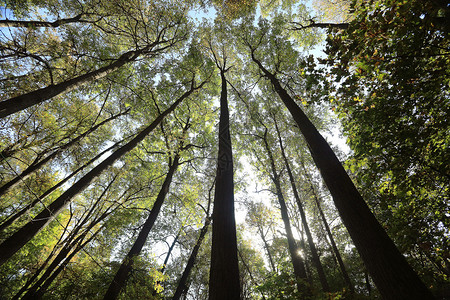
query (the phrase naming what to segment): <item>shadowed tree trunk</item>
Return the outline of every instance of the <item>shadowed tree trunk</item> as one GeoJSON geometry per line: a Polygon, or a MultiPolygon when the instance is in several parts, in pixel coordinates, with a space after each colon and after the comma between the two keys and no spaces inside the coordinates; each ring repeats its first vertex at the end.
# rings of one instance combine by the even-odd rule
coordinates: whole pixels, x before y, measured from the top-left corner
{"type": "Polygon", "coordinates": [[[30,240],[52,220],[63,209],[70,203],[75,196],[86,188],[92,181],[117,160],[130,151],[140,142],[170,113],[186,98],[197,89],[201,88],[205,82],[196,88],[194,86],[194,81],[192,81],[191,89],[186,92],[165,111],[158,116],[150,125],[143,130],[134,138],[126,144],[121,147],[90,171],[56,199],[32,220],[25,225],[0,245],[0,266],[4,263],[30,240]]]}
{"type": "Polygon", "coordinates": [[[307,239],[310,249],[312,257],[312,261],[318,273],[319,278],[322,288],[323,292],[331,292],[324,272],[323,267],[313,240],[311,232],[307,222],[306,215],[295,184],[295,180],[290,167],[289,162],[286,156],[281,136],[275,116],[273,118],[278,137],[281,152],[286,168],[292,188],[294,196],[296,200],[302,220],[302,224],[306,234],[307,239]]]}
{"type": "Polygon", "coordinates": [[[195,264],[195,262],[198,252],[206,234],[208,230],[208,227],[210,223],[210,220],[207,216],[204,226],[200,229],[200,234],[194,247],[189,258],[185,268],[177,286],[177,288],[172,299],[173,300],[179,300],[183,293],[186,291],[187,287],[186,283],[192,269],[195,264]]]}
{"type": "Polygon", "coordinates": [[[274,158],[267,140],[267,128],[265,128],[264,136],[262,137],[264,144],[270,163],[272,175],[270,177],[276,188],[276,193],[280,207],[280,209],[287,237],[289,251],[297,283],[297,288],[300,294],[304,296],[308,295],[310,292],[308,287],[304,283],[307,279],[304,261],[300,254],[298,252],[299,248],[294,239],[288,214],[288,212],[284,197],[282,192],[279,174],[276,169],[275,162],[274,158]]]}
{"type": "Polygon", "coordinates": [[[268,71],[255,56],[255,49],[250,48],[252,59],[263,73],[271,82],[275,90],[293,117],[306,141],[313,159],[321,174],[333,198],[337,210],[377,287],[384,298],[389,299],[435,299],[431,293],[422,282],[392,241],[374,216],[329,145],[297,104],[281,85],[276,76],[268,71]]]}
{"type": "Polygon", "coordinates": [[[173,162],[171,159],[169,170],[167,174],[150,213],[140,232],[132,247],[125,258],[111,283],[104,297],[105,300],[112,300],[117,298],[121,290],[125,284],[133,265],[134,261],[140,253],[147,239],[148,235],[154,224],[159,214],[161,208],[169,189],[174,174],[180,163],[179,161],[180,157],[178,152],[173,159],[173,162]]]}
{"type": "Polygon", "coordinates": [[[34,162],[30,165],[22,172],[5,184],[0,187],[0,197],[6,193],[10,189],[17,185],[21,180],[25,180],[27,178],[32,174],[57,157],[58,154],[76,144],[82,139],[106,123],[115,119],[127,113],[129,110],[125,111],[116,115],[112,116],[97,124],[75,138],[71,140],[65,144],[60,146],[50,154],[46,157],[39,161],[40,156],[38,156],[34,162]]]}
{"type": "Polygon", "coordinates": [[[43,27],[51,27],[55,28],[65,24],[80,22],[87,23],[92,23],[95,21],[83,20],[81,18],[84,14],[85,13],[81,13],[71,18],[56,19],[58,20],[51,22],[46,21],[26,20],[28,21],[20,20],[0,20],[0,27],[28,27],[32,28],[43,27]]]}
{"type": "Polygon", "coordinates": [[[229,128],[229,116],[227,96],[227,84],[225,76],[225,65],[220,69],[220,73],[222,82],[222,89],[220,99],[219,143],[217,170],[213,212],[211,262],[209,288],[209,300],[236,300],[240,299],[240,286],[237,250],[236,227],[235,222],[234,203],[233,163],[231,142],[229,128]]]}

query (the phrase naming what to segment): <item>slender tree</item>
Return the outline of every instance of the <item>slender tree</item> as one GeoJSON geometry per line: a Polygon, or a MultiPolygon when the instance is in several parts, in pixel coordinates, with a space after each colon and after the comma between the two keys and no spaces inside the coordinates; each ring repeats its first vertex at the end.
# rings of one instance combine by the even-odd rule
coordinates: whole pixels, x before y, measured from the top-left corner
{"type": "Polygon", "coordinates": [[[194,267],[198,252],[202,244],[208,230],[210,224],[210,220],[208,216],[205,220],[204,226],[201,228],[199,236],[193,249],[189,257],[188,261],[180,278],[175,292],[171,300],[179,300],[188,287],[187,285],[187,281],[193,267],[194,267]]]}
{"type": "Polygon", "coordinates": [[[308,175],[305,167],[303,161],[300,160],[300,164],[303,170],[305,177],[304,177],[308,184],[311,192],[313,196],[314,201],[318,209],[319,214],[323,224],[329,240],[330,240],[332,250],[335,256],[341,272],[348,288],[353,294],[354,290],[353,285],[346,268],[341,255],[338,249],[334,238],[321,206],[319,197],[317,193],[311,180],[308,175]]]}
{"type": "Polygon", "coordinates": [[[305,212],[296,186],[294,177],[292,173],[288,158],[287,158],[282,140],[281,135],[276,118],[276,116],[272,115],[276,130],[279,144],[281,152],[286,168],[292,188],[292,190],[298,206],[302,221],[302,224],[305,231],[308,243],[311,253],[312,257],[312,261],[318,273],[322,288],[324,292],[331,292],[325,275],[324,270],[314,243],[310,229],[307,221],[305,212]]]}
{"type": "Polygon", "coordinates": [[[310,292],[309,288],[305,285],[303,281],[306,281],[307,277],[305,268],[305,264],[302,257],[298,252],[299,249],[293,235],[289,218],[288,211],[282,190],[281,186],[280,175],[276,168],[274,158],[268,142],[268,130],[266,126],[265,128],[264,135],[261,137],[264,143],[264,146],[270,163],[271,173],[270,177],[272,181],[275,186],[277,199],[280,206],[280,210],[286,233],[287,237],[289,251],[296,279],[297,284],[297,288],[302,297],[306,297],[310,292]]]}
{"type": "Polygon", "coordinates": [[[132,268],[134,261],[140,253],[155,222],[158,216],[167,194],[169,191],[173,176],[180,163],[180,154],[177,152],[174,157],[169,159],[169,169],[167,174],[156,199],[154,203],[151,211],[140,231],[136,240],[119,268],[104,297],[105,300],[111,300],[116,299],[119,295],[121,290],[125,285],[127,279],[132,268]]]}
{"type": "Polygon", "coordinates": [[[23,216],[27,214],[30,210],[56,190],[69,180],[88,166],[97,160],[102,156],[115,148],[119,147],[120,141],[102,151],[83,165],[81,166],[66,177],[50,188],[43,193],[26,206],[9,217],[2,223],[0,225],[0,232],[4,230],[18,219],[23,216]]]}

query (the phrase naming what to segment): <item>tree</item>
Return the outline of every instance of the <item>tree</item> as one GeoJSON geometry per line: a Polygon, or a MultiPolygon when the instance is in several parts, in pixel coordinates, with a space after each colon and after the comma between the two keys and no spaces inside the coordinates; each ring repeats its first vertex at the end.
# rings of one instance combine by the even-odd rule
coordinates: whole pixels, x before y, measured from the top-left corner
{"type": "Polygon", "coordinates": [[[227,93],[227,82],[225,76],[227,70],[226,57],[224,57],[222,66],[216,58],[216,64],[220,71],[221,81],[220,108],[219,137],[219,144],[214,202],[212,218],[213,222],[212,227],[212,238],[211,261],[209,291],[209,299],[240,299],[240,290],[239,273],[237,252],[236,229],[234,214],[233,161],[231,143],[229,124],[229,117],[227,93]]]}

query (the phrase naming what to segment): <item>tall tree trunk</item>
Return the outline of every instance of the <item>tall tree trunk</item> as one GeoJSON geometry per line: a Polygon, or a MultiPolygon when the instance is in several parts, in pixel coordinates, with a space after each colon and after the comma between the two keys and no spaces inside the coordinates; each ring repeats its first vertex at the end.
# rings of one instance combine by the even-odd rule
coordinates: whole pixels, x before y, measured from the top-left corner
{"type": "Polygon", "coordinates": [[[135,60],[142,54],[151,52],[154,47],[164,42],[157,39],[156,41],[148,45],[144,48],[133,51],[129,51],[123,54],[116,60],[112,63],[98,69],[54,85],[50,85],[46,87],[24,94],[0,102],[0,119],[52,98],[60,94],[68,92],[77,88],[87,83],[101,78],[115,71],[126,64],[135,60]]]}
{"type": "Polygon", "coordinates": [[[177,153],[170,164],[169,170],[154,203],[151,211],[140,232],[136,240],[127,255],[124,259],[109,287],[104,297],[105,300],[113,300],[117,298],[127,279],[132,268],[135,259],[139,255],[156,220],[163,204],[166,196],[169,191],[170,186],[174,174],[180,164],[179,160],[180,158],[179,153],[177,153]]]}
{"type": "Polygon", "coordinates": [[[323,292],[330,292],[329,285],[324,272],[323,267],[313,240],[311,232],[307,221],[305,212],[296,187],[295,180],[290,167],[289,162],[286,156],[281,136],[275,116],[273,118],[278,137],[281,152],[291,184],[294,196],[296,200],[302,220],[302,224],[306,234],[312,257],[312,261],[318,273],[319,278],[322,288],[323,292]]]}
{"type": "Polygon", "coordinates": [[[210,222],[209,218],[207,217],[204,225],[200,231],[200,234],[194,247],[189,258],[185,268],[178,284],[172,300],[179,300],[183,293],[186,291],[187,287],[186,283],[192,269],[195,264],[195,262],[198,252],[206,234],[207,233],[210,222]]]}
{"type": "Polygon", "coordinates": [[[64,144],[60,146],[54,151],[42,160],[39,160],[39,155],[37,159],[23,171],[4,185],[0,187],[0,197],[6,193],[10,189],[17,185],[21,180],[25,180],[27,178],[33,173],[40,169],[46,164],[53,160],[60,153],[64,150],[69,148],[77,143],[82,139],[106,123],[115,119],[127,113],[129,110],[125,111],[127,112],[122,112],[116,115],[112,116],[93,126],[89,129],[75,138],[64,144]]]}
{"type": "Polygon", "coordinates": [[[165,111],[160,115],[147,127],[134,138],[126,144],[121,147],[90,171],[56,199],[32,220],[25,225],[0,245],[0,266],[4,263],[30,240],[52,220],[63,209],[69,204],[76,195],[82,191],[98,176],[118,159],[128,152],[135,148],[137,144],[143,140],[154,128],[186,98],[195,90],[203,86],[204,82],[197,88],[194,87],[194,82],[192,82],[191,89],[186,92],[165,111]]]}
{"type": "Polygon", "coordinates": [[[218,159],[213,212],[211,262],[209,288],[209,300],[236,300],[240,299],[240,286],[237,250],[236,227],[235,223],[234,200],[233,164],[231,140],[229,129],[229,116],[227,96],[227,84],[225,76],[225,65],[220,71],[222,83],[222,88],[220,101],[219,142],[218,159]]]}
{"type": "Polygon", "coordinates": [[[0,20],[0,27],[28,27],[32,28],[45,27],[51,27],[55,28],[65,24],[80,22],[87,23],[91,23],[92,21],[85,20],[81,20],[81,17],[85,14],[81,13],[71,18],[56,19],[58,20],[51,22],[46,21],[26,20],[28,21],[20,20],[0,20]]]}
{"type": "Polygon", "coordinates": [[[50,188],[34,200],[32,202],[0,224],[0,234],[4,230],[19,218],[26,214],[34,207],[40,202],[42,201],[53,192],[89,165],[101,157],[101,156],[110,151],[118,146],[120,142],[119,142],[109,147],[98,154],[83,165],[74,171],[68,176],[50,188]]]}
{"type": "Polygon", "coordinates": [[[293,117],[306,141],[314,161],[320,172],[332,196],[337,209],[350,235],[377,287],[384,298],[389,299],[435,299],[431,293],[422,282],[392,241],[374,216],[329,145],[301,109],[283,88],[275,75],[269,72],[254,55],[254,49],[251,49],[252,59],[271,82],[275,90],[293,117]]]}
{"type": "Polygon", "coordinates": [[[278,173],[276,169],[275,162],[267,140],[267,127],[264,133],[263,140],[266,151],[269,158],[270,163],[272,172],[271,178],[273,183],[274,183],[282,217],[287,237],[289,252],[290,254],[299,293],[303,295],[303,297],[309,294],[310,292],[308,288],[302,281],[306,281],[307,277],[304,263],[303,258],[299,255],[298,251],[299,249],[294,239],[288,214],[288,212],[284,197],[282,191],[278,173]]]}

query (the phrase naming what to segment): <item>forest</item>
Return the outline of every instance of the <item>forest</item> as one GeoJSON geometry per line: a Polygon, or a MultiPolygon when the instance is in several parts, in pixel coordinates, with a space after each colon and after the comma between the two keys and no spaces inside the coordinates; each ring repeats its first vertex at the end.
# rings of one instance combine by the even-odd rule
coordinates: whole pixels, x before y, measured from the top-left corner
{"type": "Polygon", "coordinates": [[[324,300],[343,299],[358,300],[381,299],[404,300],[450,299],[450,21],[450,4],[443,0],[0,0],[0,299],[145,299],[274,300],[291,299],[324,300]]]}

